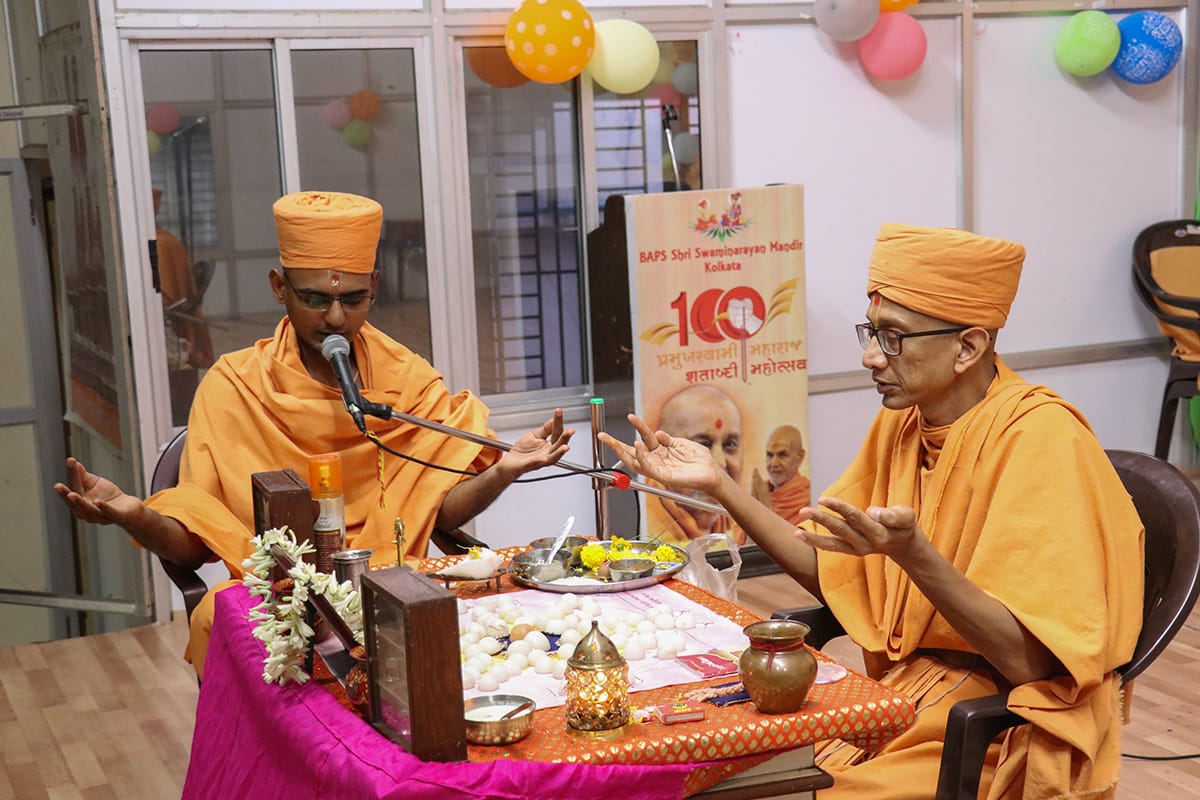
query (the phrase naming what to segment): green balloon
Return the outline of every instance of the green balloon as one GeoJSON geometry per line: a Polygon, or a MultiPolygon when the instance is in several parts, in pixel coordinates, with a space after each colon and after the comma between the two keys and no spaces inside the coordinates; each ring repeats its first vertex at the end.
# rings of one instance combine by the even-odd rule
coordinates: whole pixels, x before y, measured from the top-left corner
{"type": "Polygon", "coordinates": [[[344,126],[341,131],[341,135],[345,143],[354,148],[360,150],[364,150],[370,141],[371,131],[370,126],[364,120],[353,119],[344,126]]]}
{"type": "Polygon", "coordinates": [[[1055,46],[1055,53],[1058,64],[1068,73],[1081,77],[1093,76],[1107,69],[1115,59],[1120,47],[1121,39],[1117,23],[1110,15],[1102,11],[1091,9],[1074,14],[1058,33],[1055,46]]]}

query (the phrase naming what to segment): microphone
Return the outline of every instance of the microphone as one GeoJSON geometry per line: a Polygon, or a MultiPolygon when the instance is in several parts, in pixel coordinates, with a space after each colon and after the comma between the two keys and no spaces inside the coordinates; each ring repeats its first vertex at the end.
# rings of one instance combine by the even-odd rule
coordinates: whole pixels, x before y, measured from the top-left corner
{"type": "Polygon", "coordinates": [[[342,390],[344,405],[353,418],[361,433],[367,432],[362,407],[362,401],[356,384],[353,379],[349,361],[351,350],[349,342],[342,335],[330,335],[323,341],[321,350],[323,357],[330,361],[342,390]]]}

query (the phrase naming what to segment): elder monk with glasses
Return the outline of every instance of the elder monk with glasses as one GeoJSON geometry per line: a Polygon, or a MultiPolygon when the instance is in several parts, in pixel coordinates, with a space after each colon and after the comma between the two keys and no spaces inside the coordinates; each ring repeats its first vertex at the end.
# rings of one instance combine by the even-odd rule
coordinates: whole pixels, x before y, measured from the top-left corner
{"type": "Polygon", "coordinates": [[[352,344],[351,374],[365,398],[403,412],[487,436],[488,408],[470,392],[450,393],[438,372],[426,361],[366,322],[379,280],[375,260],[382,219],[382,206],[369,198],[334,192],[302,192],[281,197],[273,206],[281,266],[268,275],[276,300],[287,309],[272,338],[223,356],[202,380],[192,407],[178,485],[141,501],[69,457],[67,482],[54,485],[76,516],[91,523],[121,525],[138,543],[160,556],[191,568],[216,559],[226,562],[232,579],[211,589],[192,616],[187,657],[201,677],[216,592],[240,580],[254,530],[250,473],[288,468],[306,476],[309,456],[338,451],[342,459],[347,547],[374,549],[374,565],[394,563],[394,520],[405,520],[407,553],[424,555],[434,527],[451,531],[478,514],[522,474],[557,462],[567,452],[573,431],[564,427],[560,409],[540,429],[523,435],[506,454],[401,421],[372,421],[371,430],[390,448],[433,464],[477,474],[472,478],[388,455],[379,475],[376,444],[364,437],[344,407],[337,376],[321,349],[326,336],[342,335],[352,344]]]}
{"type": "Polygon", "coordinates": [[[626,465],[675,489],[701,490],[712,496],[779,565],[828,606],[862,650],[871,676],[912,697],[919,711],[915,726],[874,754],[837,741],[819,747],[818,763],[836,778],[822,798],[921,799],[934,796],[948,711],[954,703],[1013,686],[1008,705],[1033,723],[1012,730],[989,750],[981,798],[1112,798],[1119,772],[1122,695],[1116,668],[1129,661],[1142,620],[1142,525],[1124,487],[1081,413],[1045,387],[1031,385],[1010,370],[993,350],[1016,291],[1025,251],[1020,245],[959,230],[884,225],[870,259],[865,322],[856,329],[882,405],[855,460],[793,528],[713,465],[707,450],[631,419],[642,438],[631,446],[603,437],[626,465]]]}

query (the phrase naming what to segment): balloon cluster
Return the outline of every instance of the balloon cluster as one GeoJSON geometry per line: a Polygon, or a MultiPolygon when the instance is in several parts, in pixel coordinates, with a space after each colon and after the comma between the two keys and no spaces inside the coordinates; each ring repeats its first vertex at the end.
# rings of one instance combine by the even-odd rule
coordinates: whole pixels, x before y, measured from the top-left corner
{"type": "MultiPolygon", "coordinates": [[[[594,22],[586,8],[577,0],[524,0],[509,18],[505,35],[505,49],[512,66],[525,79],[545,84],[558,84],[587,73],[594,82],[604,89],[624,95],[643,90],[654,78],[659,67],[659,49],[652,33],[642,25],[624,18],[594,22]]],[[[468,50],[468,62],[479,77],[495,86],[516,85],[497,64],[484,64],[482,55],[474,63],[468,50]],[[489,79],[494,74],[499,80],[489,79]]]]}
{"type": "Polygon", "coordinates": [[[1055,57],[1060,67],[1071,75],[1085,77],[1097,75],[1109,68],[1121,79],[1133,84],[1148,84],[1163,79],[1177,65],[1182,49],[1182,35],[1178,26],[1171,18],[1157,11],[1138,11],[1117,22],[1107,13],[1093,9],[1075,13],[1059,31],[1055,45],[1055,57]]]}
{"type": "Polygon", "coordinates": [[[880,80],[891,81],[901,80],[915,73],[925,58],[927,47],[926,35],[921,25],[903,10],[914,4],[917,0],[816,0],[814,7],[814,19],[819,29],[833,40],[841,42],[856,42],[860,61],[866,73],[880,80]]]}
{"type": "Polygon", "coordinates": [[[357,150],[365,150],[371,140],[371,130],[370,121],[377,117],[382,107],[381,100],[375,92],[369,89],[363,89],[356,92],[348,98],[338,98],[330,101],[323,106],[320,113],[323,122],[333,129],[340,131],[344,143],[357,150]]]}

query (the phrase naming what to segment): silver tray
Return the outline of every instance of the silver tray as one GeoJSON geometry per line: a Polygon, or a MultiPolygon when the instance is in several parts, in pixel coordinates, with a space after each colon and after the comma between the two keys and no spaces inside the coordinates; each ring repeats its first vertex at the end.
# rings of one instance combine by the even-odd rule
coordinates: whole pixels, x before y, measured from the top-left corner
{"type": "MultiPolygon", "coordinates": [[[[532,580],[509,570],[509,576],[514,583],[528,587],[549,592],[583,594],[609,593],[627,591],[648,587],[664,581],[680,571],[688,564],[689,558],[684,550],[672,544],[668,544],[679,556],[679,562],[662,562],[670,566],[643,577],[620,581],[605,580],[599,583],[577,584],[562,584],[532,580]]],[[[638,541],[629,540],[630,550],[635,554],[652,553],[663,543],[638,541]]],[[[595,579],[590,570],[585,570],[575,556],[569,568],[567,577],[590,577],[595,579]]],[[[597,542],[606,549],[611,549],[611,541],[597,542]]]]}

